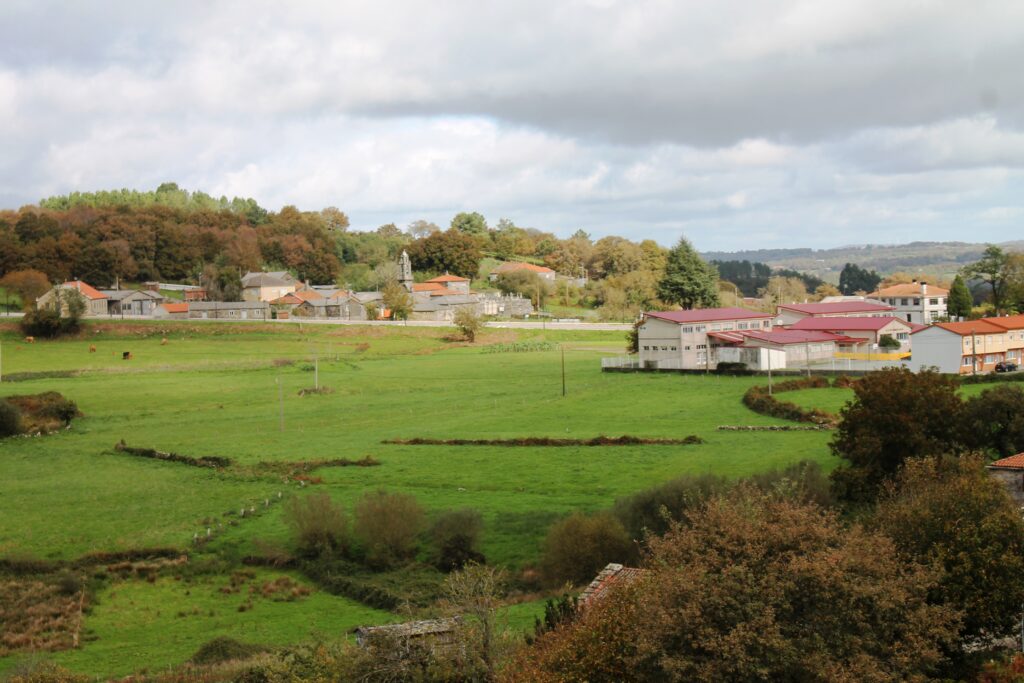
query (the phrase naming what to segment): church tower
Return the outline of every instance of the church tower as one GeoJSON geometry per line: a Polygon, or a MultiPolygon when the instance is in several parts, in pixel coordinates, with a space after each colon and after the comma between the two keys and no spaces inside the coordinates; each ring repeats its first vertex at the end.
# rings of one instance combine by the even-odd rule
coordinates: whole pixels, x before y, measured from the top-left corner
{"type": "Polygon", "coordinates": [[[399,283],[406,288],[407,291],[412,292],[413,278],[412,274],[411,261],[406,251],[403,249],[399,262],[400,275],[399,276],[399,283]]]}

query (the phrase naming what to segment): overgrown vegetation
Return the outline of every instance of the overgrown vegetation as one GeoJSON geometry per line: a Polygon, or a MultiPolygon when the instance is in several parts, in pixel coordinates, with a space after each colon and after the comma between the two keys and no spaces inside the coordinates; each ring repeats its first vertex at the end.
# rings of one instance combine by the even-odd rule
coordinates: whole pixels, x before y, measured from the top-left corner
{"type": "Polygon", "coordinates": [[[619,437],[600,436],[587,439],[575,439],[544,437],[526,437],[514,439],[434,439],[417,437],[409,439],[391,439],[381,442],[392,445],[433,445],[458,446],[540,447],[611,446],[652,445],[692,445],[704,443],[703,439],[694,434],[680,439],[660,438],[648,438],[624,435],[619,437]]]}
{"type": "Polygon", "coordinates": [[[74,402],[67,399],[59,393],[51,391],[33,395],[14,395],[0,398],[0,437],[21,434],[46,434],[68,427],[76,417],[81,417],[81,413],[74,402]]]}

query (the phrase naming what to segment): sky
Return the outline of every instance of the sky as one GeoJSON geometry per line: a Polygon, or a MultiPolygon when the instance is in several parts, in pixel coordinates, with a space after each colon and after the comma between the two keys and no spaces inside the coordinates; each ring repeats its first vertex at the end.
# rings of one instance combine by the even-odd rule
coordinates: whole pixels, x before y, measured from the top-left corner
{"type": "Polygon", "coordinates": [[[446,227],[455,213],[466,210],[567,236],[577,230],[671,243],[684,235],[702,250],[811,247],[918,241],[1005,241],[1024,237],[1024,2],[896,0],[586,0],[479,0],[287,2],[3,0],[0,17],[0,207],[16,208],[55,194],[115,188],[154,189],[165,180],[215,195],[252,197],[272,211],[289,204],[308,210],[339,206],[358,230],[425,219],[446,227]]]}

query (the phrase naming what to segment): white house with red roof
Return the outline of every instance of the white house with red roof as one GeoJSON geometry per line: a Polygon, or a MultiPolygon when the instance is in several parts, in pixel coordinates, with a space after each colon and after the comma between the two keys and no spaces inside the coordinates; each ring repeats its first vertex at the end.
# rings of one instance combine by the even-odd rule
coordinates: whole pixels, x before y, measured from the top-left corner
{"type": "Polygon", "coordinates": [[[774,315],[737,307],[721,308],[655,312],[648,312],[638,327],[638,342],[641,367],[652,369],[714,369],[718,362],[711,354],[709,334],[715,332],[746,331],[771,331],[774,315]]]}
{"type": "Polygon", "coordinates": [[[928,324],[939,318],[947,317],[947,303],[949,290],[915,280],[911,283],[897,284],[880,289],[867,296],[895,307],[897,315],[910,323],[928,324]]]}
{"type": "Polygon", "coordinates": [[[37,299],[36,304],[38,308],[54,308],[59,297],[62,316],[68,314],[68,299],[65,293],[70,291],[79,294],[85,304],[84,316],[97,316],[108,315],[108,297],[97,289],[84,282],[76,280],[62,283],[45,293],[37,299]]]}
{"type": "Polygon", "coordinates": [[[823,302],[799,304],[779,304],[778,309],[778,324],[787,327],[805,318],[822,317],[872,317],[893,316],[894,306],[868,301],[840,301],[827,303],[823,302]]]}

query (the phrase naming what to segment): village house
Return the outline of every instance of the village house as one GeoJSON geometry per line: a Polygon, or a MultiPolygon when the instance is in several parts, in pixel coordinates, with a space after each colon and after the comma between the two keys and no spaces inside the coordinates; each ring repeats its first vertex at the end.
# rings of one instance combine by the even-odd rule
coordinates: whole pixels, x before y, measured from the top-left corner
{"type": "Polygon", "coordinates": [[[711,354],[709,333],[747,330],[764,331],[771,330],[774,315],[736,307],[646,313],[638,328],[638,341],[640,366],[649,369],[715,369],[717,361],[711,354]]]}
{"type": "Polygon", "coordinates": [[[152,316],[158,305],[164,301],[164,297],[157,292],[146,290],[130,290],[100,290],[107,298],[107,314],[113,316],[119,315],[140,316],[152,316]]]}
{"type": "Polygon", "coordinates": [[[442,286],[448,290],[464,293],[469,293],[470,289],[470,280],[466,278],[445,273],[445,274],[425,281],[424,285],[437,284],[442,286]]]}
{"type": "Polygon", "coordinates": [[[39,297],[36,302],[37,308],[54,308],[59,297],[61,315],[69,315],[68,303],[69,299],[68,292],[71,296],[80,295],[85,306],[83,313],[84,317],[103,316],[108,315],[108,296],[84,282],[76,280],[65,282],[56,286],[39,297]]]}
{"type": "Polygon", "coordinates": [[[153,317],[157,319],[187,319],[189,316],[189,302],[170,302],[166,301],[157,305],[153,313],[153,317]]]}
{"type": "Polygon", "coordinates": [[[929,286],[926,282],[915,281],[911,283],[894,285],[880,289],[867,296],[894,307],[897,315],[908,322],[920,324],[929,324],[938,319],[947,317],[947,308],[948,290],[933,285],[929,286]]]}
{"type": "Polygon", "coordinates": [[[992,477],[1002,482],[1013,500],[1019,506],[1024,507],[1024,452],[994,461],[987,466],[987,470],[992,477]]]}
{"type": "Polygon", "coordinates": [[[1024,365],[1024,314],[986,318],[982,319],[1006,331],[1006,346],[1005,361],[1014,363],[1018,365],[1024,365]]]}
{"type": "Polygon", "coordinates": [[[782,326],[788,327],[805,318],[812,317],[836,317],[840,316],[853,317],[892,316],[895,309],[890,305],[869,301],[841,301],[839,302],[825,302],[798,304],[780,304],[777,308],[777,323],[782,326]]]}
{"type": "Polygon", "coordinates": [[[800,331],[821,331],[861,340],[864,349],[872,348],[879,343],[882,337],[886,335],[899,342],[904,351],[910,349],[910,335],[916,327],[894,316],[870,317],[830,316],[828,317],[807,317],[787,326],[788,329],[800,331]]]}
{"type": "MultiPolygon", "coordinates": [[[[938,368],[940,372],[952,374],[974,374],[994,371],[997,364],[1007,360],[1006,355],[1010,348],[1010,332],[1005,328],[995,324],[989,319],[947,323],[938,323],[912,332],[913,346],[913,362],[915,366],[938,368]]],[[[1019,343],[1020,331],[1015,342],[1019,343]]]]}
{"type": "Polygon", "coordinates": [[[303,317],[346,320],[367,320],[366,307],[350,292],[338,292],[329,297],[319,297],[306,300],[294,308],[292,314],[298,317],[303,317]]]}
{"type": "Polygon", "coordinates": [[[543,280],[550,282],[554,282],[556,278],[556,272],[550,268],[523,262],[505,262],[493,270],[488,277],[491,282],[496,281],[500,275],[505,274],[522,271],[534,273],[543,280]]]}
{"type": "Polygon", "coordinates": [[[245,301],[241,302],[190,302],[189,307],[189,319],[195,319],[259,320],[269,320],[271,316],[269,303],[264,301],[245,301]]]}
{"type": "Polygon", "coordinates": [[[241,278],[242,288],[242,300],[250,302],[271,302],[297,290],[299,283],[287,271],[277,271],[275,272],[249,272],[241,278]]]}

